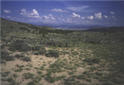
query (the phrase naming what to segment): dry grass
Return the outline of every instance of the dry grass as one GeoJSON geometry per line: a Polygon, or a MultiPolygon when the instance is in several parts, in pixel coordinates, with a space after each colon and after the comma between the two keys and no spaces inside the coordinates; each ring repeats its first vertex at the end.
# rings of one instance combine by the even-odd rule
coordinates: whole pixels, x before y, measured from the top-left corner
{"type": "MultiPolygon", "coordinates": [[[[101,79],[105,76],[109,74],[110,74],[109,69],[110,64],[103,59],[101,59],[99,63],[97,62],[92,61],[92,60],[94,57],[92,50],[86,49],[83,50],[79,48],[55,48],[53,49],[57,50],[60,52],[60,56],[59,58],[47,57],[44,55],[34,55],[30,53],[26,54],[27,55],[31,58],[31,60],[30,62],[26,62],[18,59],[16,59],[13,61],[7,61],[6,64],[2,64],[2,73],[9,71],[7,78],[10,78],[14,80],[15,82],[13,83],[20,85],[27,85],[31,83],[32,83],[32,85],[71,85],[97,85],[101,84],[101,79]],[[29,79],[25,79],[24,76],[25,73],[31,74],[29,79]],[[92,62],[90,65],[88,61],[84,60],[87,59],[91,59],[90,61],[92,62]],[[14,74],[16,74],[16,78],[13,77],[14,74]],[[105,67],[102,67],[103,66],[105,67]],[[33,77],[30,77],[31,76],[33,77]]],[[[3,85],[10,85],[8,84],[12,81],[2,81],[3,85]]],[[[54,48],[46,48],[48,49],[46,50],[52,49],[54,48]]],[[[16,54],[20,54],[18,53],[14,53],[13,55],[16,54]]]]}

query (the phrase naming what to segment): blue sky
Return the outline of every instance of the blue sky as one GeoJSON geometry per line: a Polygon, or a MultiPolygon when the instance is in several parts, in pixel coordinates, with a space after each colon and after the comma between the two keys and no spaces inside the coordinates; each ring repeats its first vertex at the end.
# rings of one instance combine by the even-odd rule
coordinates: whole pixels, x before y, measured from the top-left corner
{"type": "Polygon", "coordinates": [[[5,1],[1,2],[2,7],[1,8],[1,16],[4,18],[17,21],[29,23],[40,25],[44,24],[61,25],[69,24],[76,25],[93,25],[112,26],[124,26],[124,1],[53,1],[47,0],[49,1],[5,1]]]}

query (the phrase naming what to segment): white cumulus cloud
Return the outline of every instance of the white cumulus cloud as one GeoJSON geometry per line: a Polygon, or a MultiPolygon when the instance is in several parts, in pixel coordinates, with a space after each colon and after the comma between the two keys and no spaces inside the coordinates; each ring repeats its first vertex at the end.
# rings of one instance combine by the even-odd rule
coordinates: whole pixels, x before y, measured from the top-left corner
{"type": "Polygon", "coordinates": [[[80,15],[76,13],[72,13],[72,17],[75,17],[80,18],[81,16],[80,15]]]}
{"type": "Polygon", "coordinates": [[[7,13],[11,13],[11,11],[6,9],[4,9],[3,12],[9,14],[7,13]]]}
{"type": "Polygon", "coordinates": [[[87,18],[91,20],[95,19],[94,18],[94,16],[88,16],[87,18]]]}
{"type": "Polygon", "coordinates": [[[50,13],[47,17],[46,15],[42,17],[44,20],[55,20],[55,17],[51,14],[50,13]]]}
{"type": "Polygon", "coordinates": [[[41,19],[42,23],[53,24],[57,23],[56,18],[51,14],[47,15],[41,16],[41,19]]]}
{"type": "Polygon", "coordinates": [[[31,15],[31,16],[38,17],[40,16],[37,10],[35,9],[33,9],[31,15]]]}
{"type": "Polygon", "coordinates": [[[20,14],[27,17],[37,18],[41,17],[40,16],[37,10],[36,9],[32,9],[32,11],[28,11],[25,9],[21,9],[21,10],[20,14]]]}
{"type": "Polygon", "coordinates": [[[102,12],[99,12],[94,14],[97,19],[102,19],[102,12]]]}

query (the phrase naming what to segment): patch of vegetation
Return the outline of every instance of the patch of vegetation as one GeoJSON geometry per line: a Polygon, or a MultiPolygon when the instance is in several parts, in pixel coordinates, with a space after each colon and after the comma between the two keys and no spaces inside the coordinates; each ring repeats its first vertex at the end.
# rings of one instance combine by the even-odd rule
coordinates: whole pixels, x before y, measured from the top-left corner
{"type": "Polygon", "coordinates": [[[29,62],[31,61],[30,57],[24,56],[26,57],[22,57],[21,60],[28,62],[29,62]]]}
{"type": "Polygon", "coordinates": [[[33,79],[34,78],[34,74],[30,73],[24,73],[23,75],[25,79],[33,79]]]}
{"type": "Polygon", "coordinates": [[[75,77],[70,77],[66,79],[64,79],[64,85],[83,85],[81,84],[80,83],[80,82],[75,80],[75,77]]]}
{"type": "Polygon", "coordinates": [[[31,58],[23,54],[16,54],[14,57],[21,60],[28,62],[31,61],[31,58]]]}
{"type": "Polygon", "coordinates": [[[45,55],[48,57],[55,57],[55,58],[59,57],[59,52],[55,50],[48,50],[48,51],[45,55]]]}
{"type": "Polygon", "coordinates": [[[1,75],[3,77],[9,77],[7,76],[11,73],[9,71],[7,72],[2,72],[1,75]]]}
{"type": "Polygon", "coordinates": [[[23,40],[15,40],[11,42],[9,46],[9,50],[13,51],[17,51],[15,50],[19,51],[24,52],[32,50],[31,49],[31,47],[23,40]]]}
{"type": "Polygon", "coordinates": [[[31,81],[26,84],[28,85],[37,85],[35,82],[31,81]]]}
{"type": "Polygon", "coordinates": [[[52,77],[50,73],[48,73],[45,78],[45,80],[46,80],[51,83],[55,83],[54,82],[65,78],[65,76],[53,77],[52,77]]]}
{"type": "Polygon", "coordinates": [[[24,66],[22,65],[17,65],[19,64],[16,65],[17,69],[15,69],[15,72],[21,72],[22,71],[24,66]]]}
{"type": "Polygon", "coordinates": [[[10,61],[14,60],[14,56],[10,56],[10,53],[5,50],[2,50],[1,53],[1,57],[2,61],[6,60],[4,61],[10,61]]]}
{"type": "Polygon", "coordinates": [[[23,54],[17,54],[16,53],[15,58],[20,59],[23,57],[25,57],[25,55],[23,54]]]}
{"type": "Polygon", "coordinates": [[[8,77],[3,80],[6,81],[10,84],[8,85],[16,85],[20,84],[13,79],[14,78],[8,77]]]}
{"type": "Polygon", "coordinates": [[[92,64],[97,64],[101,61],[99,60],[101,59],[92,57],[88,57],[84,59],[84,62],[86,62],[91,65],[92,64]]]}
{"type": "Polygon", "coordinates": [[[32,50],[34,50],[34,54],[37,55],[42,55],[46,54],[46,50],[45,47],[37,46],[32,50]]]}

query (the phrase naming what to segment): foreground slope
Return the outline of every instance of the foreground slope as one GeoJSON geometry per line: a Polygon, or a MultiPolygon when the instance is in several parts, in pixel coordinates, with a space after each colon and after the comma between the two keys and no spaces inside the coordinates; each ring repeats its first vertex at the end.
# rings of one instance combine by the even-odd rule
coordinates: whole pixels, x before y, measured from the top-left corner
{"type": "Polygon", "coordinates": [[[124,67],[123,69],[124,61],[124,51],[123,53],[124,47],[124,33],[123,28],[119,28],[113,29],[112,27],[109,31],[101,29],[97,30],[79,31],[60,30],[56,30],[49,27],[41,27],[28,24],[10,21],[3,19],[1,21],[2,25],[1,34],[1,59],[2,57],[1,63],[2,69],[1,74],[2,78],[2,85],[123,85],[124,83],[124,67]]]}

